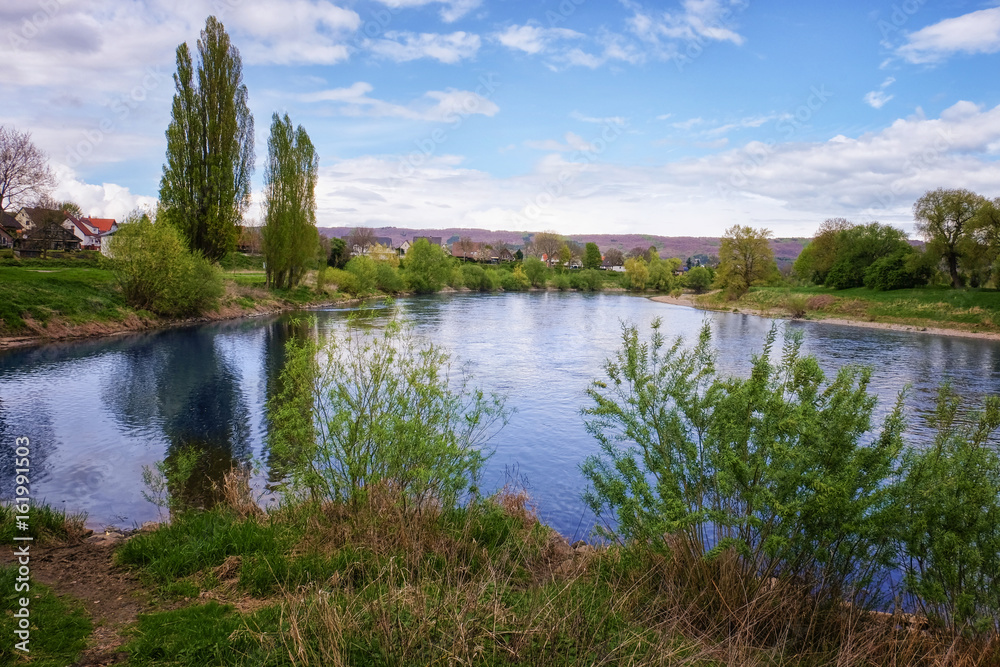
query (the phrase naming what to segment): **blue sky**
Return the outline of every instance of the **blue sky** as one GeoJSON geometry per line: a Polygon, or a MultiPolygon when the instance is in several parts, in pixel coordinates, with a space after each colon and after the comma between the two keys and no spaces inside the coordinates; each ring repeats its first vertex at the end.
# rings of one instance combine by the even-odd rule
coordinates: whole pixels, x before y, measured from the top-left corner
{"type": "MultiPolygon", "coordinates": [[[[189,0],[6,0],[0,8],[0,123],[28,131],[49,156],[61,182],[56,196],[77,200],[92,215],[120,217],[134,206],[155,203],[163,160],[177,44],[193,45],[209,14],[221,19],[241,53],[256,126],[255,198],[260,192],[271,113],[286,112],[309,132],[322,158],[317,198],[319,225],[453,227],[592,233],[718,235],[734,223],[770,228],[777,237],[811,235],[826,217],[885,222],[912,231],[912,203],[935,187],[965,187],[991,197],[1000,196],[1000,6],[997,2],[907,1],[818,3],[741,0],[573,0],[524,2],[517,0],[189,0]]],[[[247,216],[259,219],[259,199],[247,216]]]]}

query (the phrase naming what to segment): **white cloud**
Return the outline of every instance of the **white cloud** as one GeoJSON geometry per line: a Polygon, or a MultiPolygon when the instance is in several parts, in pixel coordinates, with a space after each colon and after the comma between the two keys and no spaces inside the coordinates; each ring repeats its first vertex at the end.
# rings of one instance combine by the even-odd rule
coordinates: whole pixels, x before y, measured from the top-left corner
{"type": "Polygon", "coordinates": [[[390,31],[385,33],[382,39],[365,41],[365,47],[378,56],[398,62],[403,62],[426,58],[434,59],[447,64],[453,64],[475,57],[482,43],[479,36],[461,31],[449,34],[434,34],[390,31]]]}
{"type": "Polygon", "coordinates": [[[735,29],[734,19],[737,12],[743,10],[748,3],[744,0],[683,0],[681,12],[659,12],[647,11],[635,3],[626,3],[634,11],[628,22],[629,30],[640,39],[650,44],[661,45],[665,43],[715,41],[729,42],[741,46],[745,40],[735,29]]]}
{"type": "Polygon", "coordinates": [[[392,117],[413,120],[440,122],[453,122],[459,118],[471,115],[483,115],[491,117],[499,111],[499,107],[492,101],[475,92],[450,89],[446,91],[428,91],[423,98],[404,105],[396,104],[368,96],[374,87],[366,82],[357,82],[346,88],[330,89],[301,95],[300,100],[309,103],[332,103],[340,114],[347,116],[392,117]]]}
{"type": "Polygon", "coordinates": [[[675,128],[683,130],[690,130],[696,126],[703,124],[705,121],[699,117],[695,117],[685,121],[675,122],[670,125],[675,128]]]}
{"type": "Polygon", "coordinates": [[[939,62],[956,53],[974,54],[981,53],[989,54],[1000,51],[1000,6],[976,11],[958,17],[946,19],[907,35],[907,42],[897,49],[897,54],[910,63],[919,64],[939,62]]]}
{"type": "Polygon", "coordinates": [[[912,230],[912,203],[928,190],[940,187],[965,187],[992,197],[999,195],[1000,171],[996,150],[1000,143],[1000,106],[987,110],[968,102],[959,102],[933,120],[919,116],[898,120],[883,130],[856,137],[837,136],[826,142],[774,144],[756,142],[701,158],[678,161],[660,167],[624,166],[602,163],[597,152],[580,159],[568,152],[569,140],[546,145],[563,149],[546,155],[529,174],[501,179],[464,167],[458,156],[437,156],[402,170],[403,161],[377,157],[343,161],[321,170],[319,191],[320,224],[395,225],[403,214],[412,227],[442,227],[441,209],[448,209],[447,225],[499,229],[555,229],[564,233],[650,231],[650,221],[658,221],[656,233],[678,235],[718,235],[735,222],[771,228],[777,236],[811,235],[823,219],[837,215],[858,221],[878,220],[912,230]],[[368,196],[365,201],[343,195],[348,185],[378,193],[385,201],[368,196]]]}
{"type": "Polygon", "coordinates": [[[523,25],[513,25],[501,32],[494,34],[494,39],[503,45],[511,49],[534,55],[548,51],[556,43],[563,40],[574,40],[584,38],[583,34],[569,29],[561,28],[545,28],[531,23],[523,25]]]}
{"type": "Polygon", "coordinates": [[[52,194],[55,199],[72,201],[78,204],[85,216],[123,220],[126,215],[137,207],[152,208],[157,204],[157,198],[133,194],[129,189],[113,183],[106,183],[99,185],[85,183],[79,179],[73,170],[63,165],[54,164],[53,168],[59,184],[52,194]]]}
{"type": "Polygon", "coordinates": [[[529,148],[551,152],[591,152],[595,150],[595,146],[576,133],[571,132],[567,132],[564,137],[565,144],[552,139],[541,141],[527,141],[523,144],[529,148]]]}
{"type": "Polygon", "coordinates": [[[890,76],[883,81],[878,90],[868,92],[863,98],[866,103],[876,109],[881,109],[885,104],[891,100],[894,96],[885,92],[888,87],[895,82],[895,78],[890,76]]]}
{"type": "Polygon", "coordinates": [[[482,0],[377,0],[383,4],[397,10],[402,9],[423,7],[429,5],[439,4],[444,5],[440,10],[440,18],[447,23],[454,22],[480,6],[482,0]]]}
{"type": "Polygon", "coordinates": [[[626,118],[621,116],[599,117],[586,116],[578,111],[572,111],[570,117],[581,122],[605,125],[613,125],[624,126],[627,122],[626,118]]]}

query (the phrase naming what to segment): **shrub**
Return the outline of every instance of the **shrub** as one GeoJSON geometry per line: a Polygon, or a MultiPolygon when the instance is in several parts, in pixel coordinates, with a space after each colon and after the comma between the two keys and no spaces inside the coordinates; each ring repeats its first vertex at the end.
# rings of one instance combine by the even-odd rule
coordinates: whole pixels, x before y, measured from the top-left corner
{"type": "Polygon", "coordinates": [[[396,294],[404,290],[406,286],[402,276],[397,268],[386,262],[377,262],[375,269],[375,284],[377,289],[387,294],[396,294]]]}
{"type": "Polygon", "coordinates": [[[707,324],[694,348],[685,351],[680,340],[667,347],[656,320],[649,342],[640,342],[636,327],[624,326],[622,349],[606,364],[608,382],[597,381],[588,392],[595,404],[584,410],[588,431],[599,441],[603,454],[587,458],[582,470],[593,487],[584,498],[598,517],[607,516],[618,527],[603,534],[670,553],[670,539],[679,539],[710,559],[730,552],[738,555],[750,587],[762,586],[773,577],[798,583],[826,609],[844,593],[855,603],[867,604],[866,591],[892,562],[892,550],[886,536],[890,522],[891,479],[901,446],[901,402],[887,417],[881,435],[869,436],[876,399],[867,393],[869,370],[853,366],[843,367],[829,384],[814,358],[800,356],[801,337],[787,335],[780,363],[770,361],[777,334],[773,328],[747,379],[717,377],[707,324]]]}
{"type": "Polygon", "coordinates": [[[960,399],[947,383],[939,391],[936,411],[929,420],[937,435],[931,447],[908,450],[905,461],[906,476],[900,490],[903,515],[895,524],[900,528],[900,543],[905,573],[904,586],[912,604],[930,617],[957,628],[991,634],[1000,631],[1000,455],[988,439],[1000,426],[1000,396],[987,397],[985,409],[969,418],[959,419],[960,399]]]}
{"type": "Polygon", "coordinates": [[[506,291],[523,291],[529,289],[531,285],[530,281],[523,270],[521,266],[515,266],[513,271],[502,271],[500,274],[500,286],[506,291]]]}
{"type": "Polygon", "coordinates": [[[342,269],[335,269],[331,268],[326,271],[326,282],[335,286],[339,291],[354,295],[358,293],[358,284],[357,279],[354,274],[342,269]]]}
{"type": "Polygon", "coordinates": [[[543,261],[537,257],[532,256],[524,259],[523,264],[523,269],[532,286],[538,288],[545,286],[547,269],[543,261]]]}
{"type": "Polygon", "coordinates": [[[571,284],[573,288],[583,291],[600,291],[603,287],[603,277],[601,271],[594,269],[584,269],[570,275],[571,284]]]}
{"type": "Polygon", "coordinates": [[[189,252],[178,229],[163,222],[154,223],[147,214],[133,214],[111,239],[112,269],[129,305],[169,317],[196,315],[216,305],[223,292],[222,280],[218,270],[207,259],[189,252]]]}
{"type": "Polygon", "coordinates": [[[434,501],[452,507],[463,493],[473,489],[488,454],[483,448],[509,417],[501,399],[470,388],[468,375],[453,372],[448,355],[435,346],[420,346],[395,317],[379,331],[368,331],[354,320],[342,334],[327,340],[318,350],[315,343],[290,344],[287,349],[288,367],[282,374],[281,389],[267,405],[273,421],[290,427],[272,429],[268,443],[279,458],[292,462],[296,486],[331,500],[359,501],[375,486],[390,488],[418,508],[434,501]],[[302,387],[311,387],[315,445],[304,441],[311,429],[301,417],[302,387]]]}
{"type": "Polygon", "coordinates": [[[705,266],[698,266],[687,271],[684,277],[686,286],[691,289],[696,293],[702,293],[711,285],[712,279],[710,271],[705,266]]]}
{"type": "Polygon", "coordinates": [[[910,289],[926,283],[931,274],[931,268],[924,262],[920,262],[920,255],[907,247],[890,255],[876,261],[867,268],[864,275],[864,285],[870,289],[881,290],[910,289]]]}
{"type": "Polygon", "coordinates": [[[462,266],[462,282],[469,290],[485,292],[494,291],[500,286],[500,280],[495,271],[486,269],[476,264],[471,264],[467,263],[462,266]]]}
{"type": "Polygon", "coordinates": [[[378,270],[376,262],[368,256],[357,256],[352,258],[346,265],[345,270],[354,276],[354,294],[370,294],[374,292],[377,286],[377,280],[378,270]]]}
{"type": "Polygon", "coordinates": [[[568,275],[564,273],[557,273],[552,280],[552,285],[560,291],[565,291],[571,289],[572,287],[571,281],[568,275]]]}

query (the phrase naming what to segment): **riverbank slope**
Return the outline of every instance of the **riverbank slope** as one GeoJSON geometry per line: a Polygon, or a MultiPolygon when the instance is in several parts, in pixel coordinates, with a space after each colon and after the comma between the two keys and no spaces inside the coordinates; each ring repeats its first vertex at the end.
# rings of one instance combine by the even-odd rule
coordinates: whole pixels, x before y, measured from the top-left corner
{"type": "Polygon", "coordinates": [[[703,294],[661,295],[649,297],[657,302],[722,312],[741,312],[769,318],[812,320],[841,325],[996,340],[1000,340],[1000,292],[989,290],[957,290],[929,288],[886,292],[878,292],[862,288],[838,291],[821,288],[764,288],[755,288],[739,299],[730,300],[720,291],[703,294]]]}

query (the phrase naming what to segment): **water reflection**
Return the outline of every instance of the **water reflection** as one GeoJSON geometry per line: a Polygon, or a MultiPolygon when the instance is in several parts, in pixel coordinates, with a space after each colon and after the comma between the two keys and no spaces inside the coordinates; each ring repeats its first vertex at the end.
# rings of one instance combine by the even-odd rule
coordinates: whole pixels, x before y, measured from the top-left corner
{"type": "MultiPolygon", "coordinates": [[[[165,458],[173,462],[181,448],[191,445],[203,453],[201,475],[190,491],[211,503],[211,481],[229,467],[259,460],[264,470],[255,482],[261,491],[282,481],[284,464],[266,449],[264,435],[268,429],[267,399],[281,393],[280,376],[287,341],[318,335],[335,335],[350,312],[342,308],[316,312],[316,325],[286,317],[217,324],[115,338],[0,352],[0,437],[6,444],[23,435],[33,438],[34,494],[57,506],[89,511],[92,525],[129,525],[156,518],[158,509],[143,499],[142,468],[165,458]]],[[[602,374],[603,361],[619,347],[622,320],[635,323],[645,335],[654,316],[662,317],[664,334],[694,340],[703,322],[709,321],[719,352],[720,373],[746,373],[752,352],[759,351],[772,321],[743,314],[704,312],[623,295],[541,294],[439,295],[398,301],[402,316],[412,321],[416,335],[439,344],[473,372],[476,386],[507,395],[507,405],[517,411],[493,444],[496,449],[482,480],[484,490],[502,487],[514,469],[527,482],[543,519],[570,537],[585,537],[593,522],[579,498],[585,484],[577,466],[598,447],[585,430],[580,413],[589,383],[602,374]]],[[[804,352],[816,355],[829,377],[846,362],[873,365],[872,390],[880,396],[876,425],[906,385],[912,386],[907,404],[912,438],[928,437],[920,416],[932,408],[937,385],[948,376],[960,394],[975,400],[1000,388],[1000,345],[996,342],[801,322],[780,324],[805,332],[804,352]]],[[[0,496],[12,497],[11,475],[0,472],[0,496]]],[[[11,447],[0,447],[1,469],[12,470],[11,447]]],[[[376,304],[374,325],[378,326],[380,304],[376,304]]]]}

